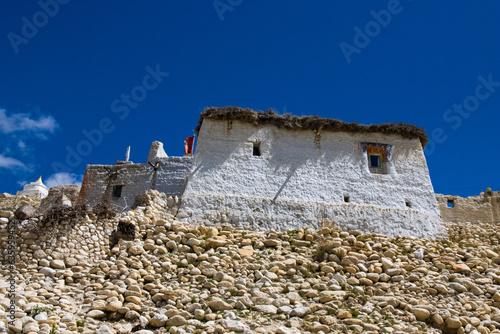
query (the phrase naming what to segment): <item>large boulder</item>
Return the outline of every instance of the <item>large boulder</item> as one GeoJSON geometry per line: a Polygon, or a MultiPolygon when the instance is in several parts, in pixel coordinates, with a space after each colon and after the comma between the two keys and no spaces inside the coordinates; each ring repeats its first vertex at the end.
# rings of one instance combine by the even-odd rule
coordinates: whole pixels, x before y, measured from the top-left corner
{"type": "Polygon", "coordinates": [[[29,205],[22,205],[22,206],[18,208],[15,212],[15,215],[18,219],[23,220],[32,218],[36,216],[36,210],[33,206],[29,205]]]}

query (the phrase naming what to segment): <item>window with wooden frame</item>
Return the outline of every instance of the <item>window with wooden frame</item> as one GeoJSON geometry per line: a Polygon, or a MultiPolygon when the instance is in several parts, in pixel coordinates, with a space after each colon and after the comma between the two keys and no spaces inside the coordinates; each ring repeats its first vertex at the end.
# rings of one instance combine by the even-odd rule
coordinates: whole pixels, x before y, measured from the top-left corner
{"type": "Polygon", "coordinates": [[[369,146],[369,144],[366,148],[367,156],[368,160],[368,164],[370,172],[378,174],[387,174],[387,152],[385,147],[377,146],[369,146]]]}

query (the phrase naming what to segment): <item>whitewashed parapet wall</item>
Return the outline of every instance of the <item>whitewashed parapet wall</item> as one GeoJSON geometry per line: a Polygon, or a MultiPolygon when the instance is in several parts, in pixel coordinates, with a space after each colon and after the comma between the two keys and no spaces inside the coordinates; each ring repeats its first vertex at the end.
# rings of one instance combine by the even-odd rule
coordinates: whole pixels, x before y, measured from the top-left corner
{"type": "Polygon", "coordinates": [[[390,235],[402,235],[420,237],[434,237],[442,231],[439,212],[420,139],[407,139],[398,135],[375,133],[322,132],[318,135],[310,130],[293,130],[279,129],[272,125],[255,125],[235,120],[216,120],[204,118],[200,129],[198,142],[188,183],[182,198],[181,214],[189,217],[192,222],[220,221],[247,228],[283,230],[308,226],[319,227],[323,220],[336,222],[340,227],[390,235]],[[364,142],[385,144],[392,148],[387,174],[372,174],[369,170],[366,151],[362,149],[364,142]],[[253,142],[260,142],[261,156],[253,156],[253,142]],[[350,202],[344,202],[348,196],[350,202]]]}

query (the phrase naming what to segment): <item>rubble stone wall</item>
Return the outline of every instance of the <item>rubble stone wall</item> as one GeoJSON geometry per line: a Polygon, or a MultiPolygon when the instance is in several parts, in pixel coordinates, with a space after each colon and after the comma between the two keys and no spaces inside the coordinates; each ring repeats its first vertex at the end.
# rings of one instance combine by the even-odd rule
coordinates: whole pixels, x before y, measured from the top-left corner
{"type": "Polygon", "coordinates": [[[137,195],[148,189],[157,190],[171,196],[181,196],[192,161],[192,157],[169,157],[158,159],[158,164],[156,169],[147,163],[139,164],[109,165],[89,165],[86,170],[79,197],[79,203],[88,205],[92,207],[102,201],[111,204],[119,210],[123,211],[131,208],[137,195]],[[115,186],[122,186],[120,198],[113,195],[113,190],[115,186]]]}
{"type": "MultiPolygon", "coordinates": [[[[104,258],[109,253],[109,236],[114,227],[114,223],[109,220],[82,218],[72,218],[65,220],[53,221],[42,224],[37,218],[21,222],[15,218],[12,212],[3,211],[0,225],[0,264],[7,265],[8,223],[16,224],[16,265],[19,269],[39,265],[38,260],[44,259],[48,262],[43,266],[48,266],[51,261],[59,260],[63,262],[55,265],[67,268],[78,266],[80,262],[88,262],[93,263],[104,258]]],[[[77,267],[75,273],[75,278],[81,278],[77,267]]]]}
{"type": "MultiPolygon", "coordinates": [[[[16,218],[13,210],[2,210],[0,214],[0,265],[7,265],[7,251],[9,230],[9,224],[15,224],[16,228],[14,233],[16,237],[16,266],[21,269],[31,266],[49,266],[56,269],[63,269],[58,266],[68,268],[84,264],[94,264],[106,258],[109,254],[113,242],[112,233],[116,230],[119,221],[126,222],[135,221],[137,236],[141,233],[147,233],[146,224],[150,224],[150,218],[138,219],[132,210],[112,218],[98,218],[94,214],[81,212],[77,214],[70,210],[65,211],[70,217],[46,221],[39,217],[22,221],[16,218]],[[60,260],[64,263],[51,263],[55,260],[60,260]]],[[[150,210],[154,210],[156,216],[160,219],[165,215],[172,216],[178,209],[178,200],[157,191],[149,190],[140,194],[141,200],[149,205],[150,210]]],[[[83,277],[80,268],[76,268],[74,277],[75,279],[83,277]]],[[[151,213],[147,211],[149,217],[153,217],[151,213]]],[[[152,224],[147,227],[154,227],[152,224]]]]}
{"type": "Polygon", "coordinates": [[[62,204],[60,202],[62,199],[64,197],[71,202],[71,205],[75,205],[78,199],[80,188],[76,185],[60,185],[58,186],[54,186],[50,188],[47,197],[41,200],[40,206],[38,209],[39,214],[43,214],[42,215],[53,207],[62,204]]]}
{"type": "Polygon", "coordinates": [[[472,196],[465,198],[459,196],[436,194],[436,197],[443,221],[449,222],[453,221],[454,222],[491,223],[500,222],[500,192],[492,192],[489,188],[486,192],[482,192],[479,196],[472,196]]]}
{"type": "MultiPolygon", "coordinates": [[[[28,253],[36,255],[34,259],[19,252],[17,273],[0,265],[0,333],[47,334],[51,332],[62,334],[79,333],[83,334],[230,333],[387,333],[498,333],[500,328],[500,224],[447,223],[448,238],[432,240],[402,237],[392,238],[377,234],[362,234],[358,231],[344,231],[332,226],[325,226],[319,230],[308,228],[290,230],[285,232],[241,230],[223,224],[193,225],[175,218],[172,213],[177,201],[156,191],[150,190],[140,195],[136,209],[117,215],[113,220],[135,226],[139,233],[114,242],[106,257],[100,260],[99,251],[94,251],[95,258],[86,258],[77,248],[87,247],[89,253],[100,244],[94,240],[105,236],[106,227],[91,216],[78,218],[78,225],[66,219],[65,225],[52,225],[35,239],[25,235],[28,253]],[[40,235],[58,235],[54,243],[41,240],[40,235]],[[68,233],[66,239],[59,235],[63,229],[68,233]],[[15,297],[10,297],[11,291],[16,291],[15,297]]],[[[14,212],[0,210],[1,223],[9,222],[14,212]]]]}

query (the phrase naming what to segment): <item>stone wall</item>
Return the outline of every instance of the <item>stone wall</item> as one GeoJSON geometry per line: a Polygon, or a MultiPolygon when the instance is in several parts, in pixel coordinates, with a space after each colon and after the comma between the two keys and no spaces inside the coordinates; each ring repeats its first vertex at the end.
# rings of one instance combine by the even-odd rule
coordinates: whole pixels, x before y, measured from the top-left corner
{"type": "Polygon", "coordinates": [[[72,206],[76,204],[78,199],[80,188],[76,185],[58,185],[50,188],[47,196],[42,200],[38,209],[38,214],[42,215],[52,208],[57,207],[63,205],[72,206]]]}
{"type": "Polygon", "coordinates": [[[491,189],[487,189],[487,191],[482,193],[478,196],[472,196],[465,198],[458,196],[436,194],[436,197],[443,221],[452,222],[493,223],[500,222],[500,192],[492,192],[491,189]]]}
{"type": "Polygon", "coordinates": [[[11,211],[0,212],[1,219],[0,226],[0,264],[6,265],[7,259],[8,223],[16,224],[16,265],[21,271],[26,268],[49,267],[60,269],[74,267],[74,279],[82,278],[81,267],[83,263],[90,264],[102,259],[109,253],[109,236],[114,228],[115,222],[105,219],[92,219],[88,217],[75,217],[42,223],[38,218],[22,221],[16,219],[11,211]]]}
{"type": "Polygon", "coordinates": [[[0,194],[0,211],[11,211],[15,212],[17,208],[18,208],[24,205],[30,205],[37,209],[40,205],[41,199],[20,195],[22,196],[7,194],[9,193],[0,194]]]}
{"type": "MultiPolygon", "coordinates": [[[[134,219],[134,211],[128,211],[115,217],[99,218],[92,213],[67,209],[61,211],[61,216],[57,219],[49,219],[44,221],[42,217],[38,217],[23,221],[16,219],[13,210],[6,210],[0,211],[0,261],[1,267],[7,265],[8,225],[15,224],[16,246],[16,265],[18,269],[47,267],[55,269],[70,269],[75,266],[73,278],[78,279],[82,278],[82,265],[88,266],[99,262],[108,256],[113,242],[112,232],[116,230],[119,221],[130,222],[134,219]]],[[[177,212],[179,202],[175,199],[153,190],[149,190],[140,194],[141,205],[148,205],[149,210],[155,210],[155,214],[159,219],[167,215],[173,217],[173,213],[177,212]]],[[[148,233],[144,222],[140,219],[137,228],[137,235],[148,233]]],[[[145,208],[140,205],[139,210],[145,208]]]]}
{"type": "MultiPolygon", "coordinates": [[[[26,243],[30,242],[29,253],[36,253],[36,259],[18,252],[18,271],[14,273],[0,265],[0,333],[48,334],[95,333],[103,334],[210,333],[380,333],[384,332],[405,333],[497,333],[500,326],[500,289],[499,224],[449,223],[447,239],[433,240],[365,234],[355,231],[343,231],[328,225],[317,231],[311,228],[296,229],[284,232],[263,232],[236,229],[231,226],[192,225],[176,219],[169,210],[176,204],[175,199],[151,190],[138,197],[139,206],[116,217],[115,220],[136,226],[139,233],[117,241],[102,260],[99,256],[87,258],[74,248],[87,246],[90,253],[94,234],[98,240],[103,236],[94,217],[81,217],[78,225],[69,225],[67,238],[60,236],[55,244],[26,236],[26,243]],[[88,226],[89,230],[80,230],[77,226],[88,226]],[[66,250],[64,260],[58,253],[66,250]],[[10,291],[16,290],[16,296],[10,297],[10,291]]],[[[55,225],[46,230],[42,228],[40,236],[54,231],[55,225]]],[[[10,218],[12,211],[0,212],[10,218]]]]}
{"type": "Polygon", "coordinates": [[[277,228],[282,230],[307,226],[320,226],[320,220],[336,221],[342,228],[350,226],[363,231],[376,231],[391,235],[434,236],[441,231],[439,213],[421,144],[418,139],[408,139],[395,135],[372,133],[315,132],[277,129],[271,125],[257,127],[247,123],[205,119],[200,131],[197,148],[187,186],[182,199],[181,214],[189,216],[190,221],[203,222],[215,217],[252,228],[270,229],[277,228]],[[391,149],[386,174],[375,174],[370,172],[363,143],[387,144],[391,149]],[[260,146],[260,156],[253,156],[254,142],[260,146]]]}
{"type": "Polygon", "coordinates": [[[137,164],[107,165],[89,165],[86,170],[79,198],[79,204],[86,204],[92,207],[100,202],[106,202],[112,205],[120,211],[124,211],[130,208],[134,203],[135,197],[142,192],[149,189],[157,190],[171,196],[181,196],[191,165],[193,159],[189,156],[184,157],[167,157],[157,159],[157,163],[154,167],[147,163],[137,164]],[[119,197],[114,196],[113,191],[115,186],[122,186],[121,193],[119,197]]]}

